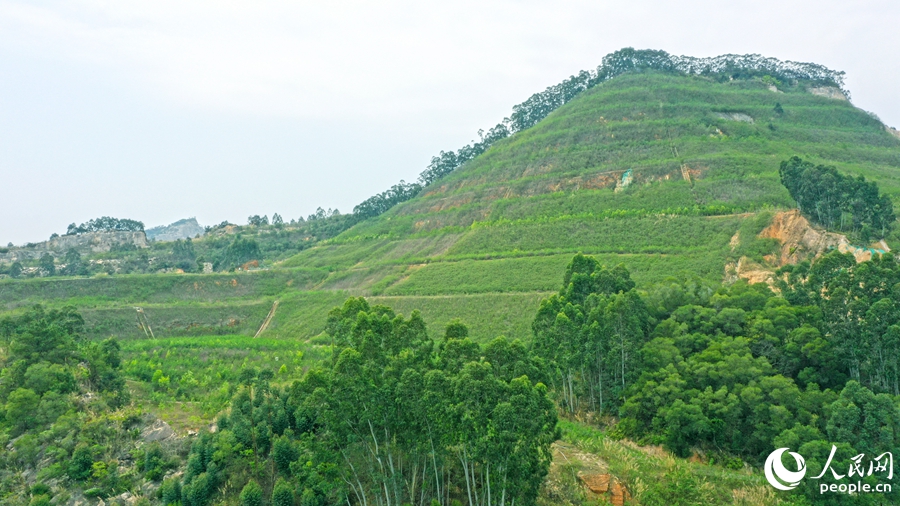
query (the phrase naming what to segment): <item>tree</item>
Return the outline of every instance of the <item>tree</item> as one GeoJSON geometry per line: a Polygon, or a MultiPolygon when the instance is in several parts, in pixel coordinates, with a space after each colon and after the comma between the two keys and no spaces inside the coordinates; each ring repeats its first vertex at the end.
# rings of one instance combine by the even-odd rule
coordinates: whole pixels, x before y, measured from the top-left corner
{"type": "Polygon", "coordinates": [[[259,227],[260,226],[264,226],[269,224],[269,220],[266,214],[261,217],[258,215],[253,215],[248,217],[248,225],[253,226],[259,227]]]}
{"type": "Polygon", "coordinates": [[[76,226],[75,223],[70,224],[65,235],[74,235],[93,232],[129,231],[134,232],[144,231],[144,224],[139,221],[127,219],[121,219],[104,216],[76,226]]]}
{"type": "Polygon", "coordinates": [[[226,249],[222,257],[217,263],[218,270],[225,270],[240,266],[252,260],[261,260],[263,257],[258,244],[255,240],[237,235],[234,240],[226,249]]]}
{"type": "Polygon", "coordinates": [[[67,467],[67,473],[70,478],[76,481],[82,481],[87,479],[90,475],[93,462],[93,456],[89,446],[82,442],[76,446],[71,458],[67,467]]]}
{"type": "Polygon", "coordinates": [[[50,253],[45,253],[40,257],[39,264],[42,271],[48,276],[52,276],[56,274],[56,271],[54,258],[50,253]]]}
{"type": "Polygon", "coordinates": [[[82,256],[76,249],[70,248],[66,253],[64,258],[65,266],[62,274],[69,275],[73,275],[86,274],[86,269],[82,262],[82,256]]]}
{"type": "Polygon", "coordinates": [[[289,483],[283,479],[279,479],[276,483],[273,490],[271,502],[272,506],[293,506],[294,500],[292,488],[289,483]]]}
{"type": "Polygon", "coordinates": [[[279,228],[283,227],[284,223],[284,221],[282,217],[277,213],[274,213],[272,219],[272,225],[277,226],[275,227],[279,228]]]}
{"type": "Polygon", "coordinates": [[[17,278],[21,276],[23,269],[21,262],[16,261],[11,264],[9,271],[9,275],[13,278],[17,278]]]}
{"type": "Polygon", "coordinates": [[[252,480],[245,485],[240,494],[240,500],[241,506],[262,506],[263,502],[262,500],[263,496],[263,492],[261,486],[256,481],[252,480]]]}
{"type": "Polygon", "coordinates": [[[17,388],[9,394],[6,404],[6,419],[12,422],[15,431],[20,432],[29,429],[35,425],[35,419],[40,401],[40,397],[32,390],[25,388],[17,388]]]}
{"type": "Polygon", "coordinates": [[[197,264],[197,257],[192,240],[189,237],[183,240],[179,239],[174,242],[172,255],[174,263],[177,267],[189,272],[195,269],[197,264]]]}
{"type": "Polygon", "coordinates": [[[862,240],[867,240],[873,235],[884,238],[890,231],[896,218],[890,197],[879,193],[877,185],[873,182],[868,182],[861,175],[855,178],[841,174],[833,167],[812,164],[795,156],[781,163],[779,171],[782,183],[796,201],[801,212],[815,222],[828,228],[844,230],[845,227],[860,234],[862,240]]]}
{"type": "Polygon", "coordinates": [[[634,290],[635,285],[626,269],[621,266],[610,269],[603,267],[593,258],[578,254],[567,267],[560,292],[542,302],[532,326],[534,334],[532,351],[547,362],[553,372],[551,383],[560,395],[563,406],[571,413],[579,410],[583,399],[592,410],[603,411],[620,405],[626,388],[640,373],[634,364],[649,333],[650,319],[647,307],[634,290]]]}

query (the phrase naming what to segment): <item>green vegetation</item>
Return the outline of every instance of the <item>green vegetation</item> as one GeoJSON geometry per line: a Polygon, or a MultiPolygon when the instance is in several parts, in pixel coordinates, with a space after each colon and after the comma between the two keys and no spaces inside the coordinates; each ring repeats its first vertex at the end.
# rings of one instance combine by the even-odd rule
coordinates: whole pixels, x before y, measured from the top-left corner
{"type": "Polygon", "coordinates": [[[451,326],[436,352],[418,312],[406,319],[384,306],[371,306],[363,299],[350,299],[329,314],[328,332],[335,345],[332,356],[285,390],[271,385],[272,373],[245,367],[240,374],[243,386],[231,401],[231,409],[218,418],[219,432],[202,435],[192,446],[183,483],[171,488],[180,488],[182,504],[201,506],[221,498],[219,490],[240,489],[241,504],[261,504],[267,497],[291,503],[291,491],[306,504],[378,503],[447,504],[464,501],[471,506],[485,502],[533,504],[548,468],[550,443],[556,438],[556,413],[543,385],[533,383],[526,374],[539,377],[524,345],[499,338],[483,348],[465,338],[465,326],[451,326]]]}
{"type": "MultiPolygon", "coordinates": [[[[735,284],[712,292],[674,285],[641,298],[624,268],[605,269],[590,257],[576,256],[566,271],[561,292],[543,301],[534,323],[533,351],[546,362],[551,386],[561,408],[572,414],[582,411],[618,414],[615,432],[648,444],[660,444],[682,458],[699,451],[722,463],[746,461],[758,466],[775,447],[790,447],[808,458],[810,477],[821,473],[832,452],[835,470],[851,469],[851,458],[876,460],[881,453],[900,451],[900,410],[897,406],[896,332],[900,331],[900,313],[893,309],[892,288],[897,284],[900,265],[890,256],[857,265],[852,256],[833,252],[805,269],[787,269],[789,282],[782,283],[783,298],[764,285],[735,284]]],[[[799,492],[819,500],[818,485],[807,480],[799,492]]],[[[874,485],[880,477],[869,475],[863,480],[874,485]]]]}
{"type": "Polygon", "coordinates": [[[70,224],[67,229],[66,235],[74,235],[92,232],[127,231],[133,231],[135,232],[144,230],[144,224],[139,221],[127,219],[121,219],[106,216],[99,218],[90,220],[80,225],[70,224]]]}
{"type": "MultiPolygon", "coordinates": [[[[603,63],[617,70],[602,79],[578,77],[537,97],[517,118],[544,118],[529,128],[509,127],[510,135],[486,133],[490,144],[454,151],[456,168],[433,181],[412,199],[410,185],[403,183],[370,202],[376,211],[346,214],[321,209],[308,217],[288,220],[251,215],[248,225],[219,224],[198,239],[172,243],[152,242],[148,249],[118,248],[107,253],[72,252],[54,260],[57,276],[102,276],[80,284],[69,279],[45,277],[20,287],[0,281],[0,297],[14,310],[22,301],[43,302],[47,294],[77,292],[68,286],[101,290],[81,292],[73,303],[103,325],[105,335],[137,337],[142,332],[127,313],[132,305],[142,304],[161,335],[254,333],[275,299],[282,302],[267,333],[308,338],[322,332],[326,309],[348,295],[391,297],[391,303],[407,311],[417,305],[434,307],[428,318],[441,324],[451,321],[453,304],[472,309],[471,294],[486,294],[482,300],[508,308],[509,295],[528,297],[555,289],[555,270],[576,253],[592,254],[606,265],[623,264],[642,287],[686,278],[710,284],[722,280],[726,264],[747,256],[763,266],[775,243],[755,237],[772,215],[796,205],[778,174],[779,163],[796,155],[816,165],[834,166],[843,174],[867,177],[892,200],[900,190],[898,143],[875,118],[844,101],[811,95],[807,87],[840,83],[840,78],[814,66],[785,67],[766,59],[743,62],[732,57],[698,64],[659,53],[620,52],[603,63]],[[209,297],[188,298],[208,305],[192,305],[139,272],[166,278],[174,271],[199,272],[208,261],[220,272],[241,267],[254,259],[260,272],[235,274],[238,290],[209,290],[209,297]],[[267,277],[296,270],[307,279],[276,289],[256,289],[251,276],[267,277]],[[739,245],[729,244],[738,231],[739,245]],[[109,299],[92,301],[93,293],[109,299]]],[[[503,333],[527,331],[536,305],[530,302],[495,319],[467,309],[474,337],[483,342],[503,333]]],[[[35,259],[0,265],[0,274],[29,278],[50,273],[35,259]]],[[[219,274],[183,278],[208,287],[219,274]]],[[[887,233],[886,243],[895,244],[895,232],[887,233]]],[[[848,231],[853,220],[846,214],[848,231]]]]}
{"type": "Polygon", "coordinates": [[[897,450],[898,388],[896,292],[900,269],[888,258],[860,265],[838,254],[783,269],[774,292],[760,285],[719,286],[728,266],[744,258],[775,271],[778,240],[758,237],[776,214],[796,206],[828,227],[849,232],[853,241],[882,236],[892,248],[900,244],[891,209],[900,192],[900,144],[877,119],[844,101],[810,94],[814,86],[842,87],[841,74],[816,66],[752,57],[690,58],[624,49],[605,58],[599,70],[580,73],[514,107],[511,117],[460,150],[441,153],[415,183],[402,182],[360,204],[351,215],[322,209],[303,219],[250,215],[247,225],[218,224],[197,239],[113,247],[108,253],[73,249],[44,256],[34,245],[0,251],[0,309],[10,344],[26,336],[21,323],[40,302],[46,314],[81,314],[85,327],[72,335],[76,354],[60,363],[48,355],[20,371],[12,344],[3,352],[0,487],[10,504],[64,502],[65,489],[105,500],[126,490],[153,504],[376,504],[473,503],[490,494],[493,503],[583,504],[588,500],[564,451],[550,451],[556,413],[564,417],[562,439],[575,453],[595,455],[640,504],[808,504],[822,501],[811,488],[775,494],[755,470],[776,444],[806,455],[812,476],[836,444],[835,466],[845,473],[854,454],[897,450]],[[90,381],[90,368],[115,341],[121,361],[107,376],[126,380],[131,404],[90,381]],[[144,444],[142,435],[157,416],[179,431],[172,444],[144,444]],[[67,410],[55,420],[17,415],[52,406],[56,395],[65,396],[67,410]],[[189,455],[182,434],[200,429],[189,455]],[[76,382],[57,393],[42,378],[68,386],[68,370],[76,382]],[[830,179],[841,182],[841,194],[822,192],[830,179]]]}
{"type": "Polygon", "coordinates": [[[211,420],[224,409],[241,384],[242,371],[249,369],[266,369],[276,373],[273,382],[287,384],[302,377],[307,365],[318,362],[331,354],[322,347],[292,340],[256,339],[245,336],[199,336],[186,338],[150,339],[127,341],[122,344],[123,371],[127,377],[144,385],[143,398],[156,410],[163,410],[176,403],[183,412],[196,417],[183,422],[188,426],[197,427],[202,419],[211,420]]]}
{"type": "Polygon", "coordinates": [[[782,182],[797,202],[801,211],[816,222],[831,229],[844,230],[846,221],[847,228],[858,233],[864,241],[874,236],[882,239],[891,229],[896,219],[893,209],[893,205],[889,197],[879,193],[878,186],[873,182],[868,182],[861,176],[854,178],[840,174],[834,167],[816,166],[797,157],[781,163],[780,173],[782,182]]]}
{"type": "MultiPolygon", "coordinates": [[[[157,462],[131,473],[121,473],[120,455],[135,449],[131,429],[140,419],[140,413],[129,407],[130,395],[120,369],[120,346],[116,340],[86,341],[80,337],[85,322],[72,306],[50,311],[36,305],[18,317],[0,319],[0,332],[4,345],[0,356],[3,380],[0,384],[0,438],[3,442],[0,452],[0,501],[13,505],[22,494],[21,473],[28,470],[37,482],[31,489],[32,496],[50,496],[51,489],[44,483],[63,481],[98,496],[110,496],[128,489],[146,474],[151,480],[160,466],[170,466],[160,452],[157,462]]],[[[145,451],[131,454],[143,459],[145,451]]]]}

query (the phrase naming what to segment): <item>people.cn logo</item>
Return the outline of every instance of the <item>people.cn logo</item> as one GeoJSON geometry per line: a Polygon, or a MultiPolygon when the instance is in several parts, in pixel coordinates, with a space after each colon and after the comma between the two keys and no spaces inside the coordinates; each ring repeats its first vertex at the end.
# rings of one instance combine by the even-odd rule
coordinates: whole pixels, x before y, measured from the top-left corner
{"type": "Polygon", "coordinates": [[[797,466],[797,471],[790,471],[782,464],[782,455],[790,448],[779,448],[772,452],[768,457],[765,463],[764,468],[765,477],[772,486],[780,490],[790,490],[796,487],[805,475],[807,470],[804,458],[800,454],[793,452],[788,452],[795,459],[797,466]]]}

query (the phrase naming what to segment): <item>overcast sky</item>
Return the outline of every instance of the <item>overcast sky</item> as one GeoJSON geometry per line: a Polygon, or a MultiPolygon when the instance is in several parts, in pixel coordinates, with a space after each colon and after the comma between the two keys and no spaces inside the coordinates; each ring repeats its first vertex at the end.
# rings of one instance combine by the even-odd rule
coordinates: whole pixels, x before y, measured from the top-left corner
{"type": "Polygon", "coordinates": [[[509,114],[513,105],[580,70],[595,68],[605,54],[627,46],[702,57],[730,53],[758,53],[786,60],[811,61],[845,72],[855,105],[877,114],[889,125],[900,126],[897,86],[900,81],[900,3],[895,0],[817,1],[517,1],[384,1],[377,2],[171,1],[135,2],[88,0],[25,2],[0,0],[0,244],[43,240],[70,224],[105,215],[142,220],[148,227],[195,215],[204,226],[224,220],[244,224],[248,215],[280,213],[286,219],[310,214],[319,206],[350,212],[355,204],[401,180],[412,181],[438,151],[456,149],[509,114]]]}

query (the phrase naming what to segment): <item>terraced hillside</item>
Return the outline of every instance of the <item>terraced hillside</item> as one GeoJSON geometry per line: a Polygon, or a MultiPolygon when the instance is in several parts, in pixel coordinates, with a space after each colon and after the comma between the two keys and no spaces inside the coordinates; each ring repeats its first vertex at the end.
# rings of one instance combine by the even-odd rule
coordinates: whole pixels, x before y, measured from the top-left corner
{"type": "MultiPolygon", "coordinates": [[[[640,286],[675,279],[721,282],[727,263],[745,255],[760,262],[774,247],[773,242],[754,238],[777,211],[795,207],[777,174],[780,162],[794,155],[869,178],[894,197],[900,197],[900,140],[889,133],[877,118],[856,108],[835,89],[822,91],[802,82],[782,84],[769,79],[725,80],[657,72],[624,74],[585,91],[535,125],[493,144],[486,152],[430,186],[418,196],[286,260],[270,270],[245,274],[116,276],[100,279],[45,279],[0,282],[0,301],[8,311],[35,302],[79,305],[97,333],[137,337],[144,335],[133,307],[140,306],[157,334],[255,333],[276,299],[280,302],[266,336],[308,338],[321,333],[327,311],[349,295],[365,295],[405,313],[419,308],[435,332],[454,317],[467,322],[475,339],[484,340],[500,335],[529,339],[531,322],[540,299],[557,288],[563,268],[576,251],[591,254],[607,264],[625,264],[640,286]]],[[[887,243],[900,245],[894,236],[887,243]]]]}
{"type": "Polygon", "coordinates": [[[626,264],[639,284],[662,282],[669,278],[721,281],[727,261],[743,255],[761,258],[773,245],[752,238],[769,223],[772,213],[795,206],[777,177],[780,162],[794,155],[871,178],[892,195],[900,195],[900,142],[874,117],[843,100],[814,95],[802,85],[773,90],[761,80],[718,82],[700,77],[647,73],[621,76],[596,87],[555,111],[536,126],[495,144],[490,150],[428,189],[420,196],[286,261],[284,267],[325,268],[332,272],[318,287],[322,289],[345,289],[390,301],[396,307],[423,307],[431,322],[463,312],[474,300],[484,313],[503,313],[475,329],[517,333],[526,328],[541,292],[555,290],[559,274],[574,252],[591,253],[609,264],[626,264]],[[743,242],[736,246],[730,241],[740,229],[743,242]],[[504,308],[521,307],[521,316],[504,308]]]}

